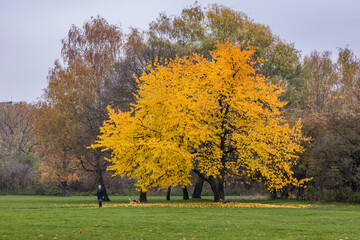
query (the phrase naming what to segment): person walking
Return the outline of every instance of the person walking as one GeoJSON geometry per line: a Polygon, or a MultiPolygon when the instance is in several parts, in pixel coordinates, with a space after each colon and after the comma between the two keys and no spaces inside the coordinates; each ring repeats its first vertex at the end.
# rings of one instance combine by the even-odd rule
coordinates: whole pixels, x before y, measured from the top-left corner
{"type": "Polygon", "coordinates": [[[98,189],[96,194],[99,202],[99,207],[102,207],[102,200],[104,197],[104,192],[102,188],[101,189],[101,184],[100,186],[99,184],[98,189]]]}

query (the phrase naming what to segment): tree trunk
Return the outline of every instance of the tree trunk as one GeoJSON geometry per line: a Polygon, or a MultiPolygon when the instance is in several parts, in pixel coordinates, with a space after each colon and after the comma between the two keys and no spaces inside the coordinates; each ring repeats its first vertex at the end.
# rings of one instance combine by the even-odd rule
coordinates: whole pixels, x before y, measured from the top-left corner
{"type": "Polygon", "coordinates": [[[147,192],[143,192],[141,189],[140,194],[139,201],[142,203],[148,203],[147,198],[147,192]]]}
{"type": "Polygon", "coordinates": [[[274,190],[270,192],[271,196],[271,199],[277,199],[277,192],[278,191],[274,190]]]}
{"type": "Polygon", "coordinates": [[[104,194],[104,199],[102,200],[106,201],[110,201],[109,197],[108,196],[105,184],[103,177],[103,175],[102,171],[99,171],[98,173],[97,171],[99,183],[101,186],[103,190],[104,194]]]}
{"type": "Polygon", "coordinates": [[[221,203],[222,202],[226,202],[225,198],[224,189],[225,180],[224,182],[224,175],[222,178],[218,178],[217,180],[217,184],[220,198],[221,203]]]}
{"type": "Polygon", "coordinates": [[[284,187],[281,191],[280,194],[281,192],[281,198],[283,199],[287,199],[291,196],[289,196],[289,192],[288,187],[284,187]]]}
{"type": "Polygon", "coordinates": [[[210,185],[213,192],[214,198],[214,202],[225,202],[224,186],[225,182],[224,180],[225,178],[225,172],[222,172],[222,178],[215,178],[211,176],[207,178],[202,175],[198,170],[194,169],[193,171],[204,181],[207,181],[210,185]]]}
{"type": "Polygon", "coordinates": [[[185,187],[187,186],[183,187],[183,200],[189,200],[189,196],[187,187],[185,187]]]}
{"type": "Polygon", "coordinates": [[[213,192],[214,198],[214,202],[221,202],[220,194],[219,191],[218,186],[215,179],[213,177],[209,177],[209,183],[213,192]]]}
{"type": "Polygon", "coordinates": [[[201,197],[204,181],[201,177],[197,176],[197,182],[196,182],[194,190],[192,195],[192,199],[201,199],[201,197]]]}
{"type": "Polygon", "coordinates": [[[67,181],[62,181],[60,182],[61,184],[62,192],[62,196],[65,197],[67,197],[67,181]]]}
{"type": "Polygon", "coordinates": [[[167,192],[166,200],[170,200],[171,191],[171,187],[172,186],[168,187],[167,192]]]}

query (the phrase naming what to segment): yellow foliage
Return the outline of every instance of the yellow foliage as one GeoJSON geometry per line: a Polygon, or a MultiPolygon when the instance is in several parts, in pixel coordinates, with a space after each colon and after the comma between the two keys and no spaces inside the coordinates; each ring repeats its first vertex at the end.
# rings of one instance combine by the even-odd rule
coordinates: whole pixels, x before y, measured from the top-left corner
{"type": "Polygon", "coordinates": [[[195,168],[208,177],[221,178],[232,175],[243,174],[264,182],[270,190],[280,189],[289,184],[300,185],[305,181],[297,181],[293,176],[292,168],[303,149],[300,144],[304,139],[301,135],[301,121],[291,128],[281,116],[281,109],[285,103],[280,101],[279,97],[282,91],[281,84],[272,84],[264,77],[257,74],[253,66],[255,63],[250,61],[254,53],[254,49],[241,50],[240,44],[227,43],[217,44],[217,48],[210,53],[212,60],[210,61],[197,54],[187,57],[167,60],[163,66],[158,62],[148,66],[148,71],[138,79],[139,89],[137,101],[131,112],[117,112],[109,107],[109,120],[105,122],[98,140],[92,147],[102,147],[106,150],[112,150],[112,156],[109,160],[114,164],[109,169],[122,176],[126,175],[138,179],[137,185],[144,191],[151,187],[166,187],[179,184],[186,186],[189,182],[190,171],[195,168]]]}

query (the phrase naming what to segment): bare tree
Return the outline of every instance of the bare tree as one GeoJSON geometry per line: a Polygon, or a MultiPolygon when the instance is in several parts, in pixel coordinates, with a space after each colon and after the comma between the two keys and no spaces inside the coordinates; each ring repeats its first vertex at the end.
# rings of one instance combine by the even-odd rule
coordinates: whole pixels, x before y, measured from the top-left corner
{"type": "Polygon", "coordinates": [[[35,155],[35,150],[36,142],[33,135],[33,128],[34,124],[33,117],[33,107],[30,105],[23,102],[15,104],[11,102],[6,103],[0,103],[0,189],[8,190],[18,188],[23,189],[27,187],[31,187],[33,183],[33,173],[38,164],[37,158],[35,155]]]}

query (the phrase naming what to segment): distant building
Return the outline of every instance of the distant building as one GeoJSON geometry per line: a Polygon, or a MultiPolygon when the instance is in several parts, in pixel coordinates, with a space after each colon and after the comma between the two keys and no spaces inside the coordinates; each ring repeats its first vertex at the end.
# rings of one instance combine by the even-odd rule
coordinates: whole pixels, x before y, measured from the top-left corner
{"type": "Polygon", "coordinates": [[[0,107],[9,106],[13,106],[20,103],[21,102],[17,102],[10,101],[6,102],[0,102],[0,107]]]}

